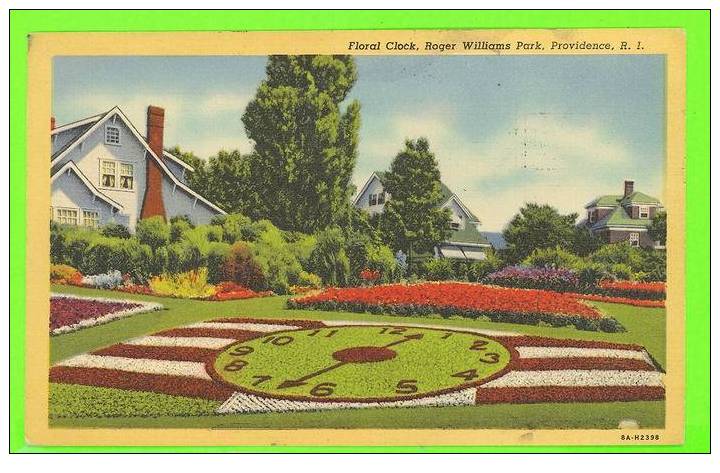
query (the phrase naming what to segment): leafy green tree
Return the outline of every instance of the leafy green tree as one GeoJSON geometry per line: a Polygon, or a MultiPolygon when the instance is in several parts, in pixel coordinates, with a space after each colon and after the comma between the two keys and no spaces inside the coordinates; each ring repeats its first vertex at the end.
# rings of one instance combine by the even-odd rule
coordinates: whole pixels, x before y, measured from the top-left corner
{"type": "Polygon", "coordinates": [[[572,251],[575,255],[583,257],[587,256],[598,249],[603,245],[602,239],[584,226],[576,226],[572,247],[572,251]]]}
{"type": "Polygon", "coordinates": [[[346,241],[340,228],[336,226],[331,226],[315,234],[317,243],[312,253],[310,260],[310,266],[313,272],[318,275],[323,279],[324,283],[330,286],[343,286],[347,284],[350,271],[350,262],[345,250],[346,241]]]}
{"type": "Polygon", "coordinates": [[[667,233],[667,216],[666,212],[657,212],[653,218],[648,228],[648,236],[654,241],[658,241],[662,246],[666,245],[667,233]]]}
{"type": "Polygon", "coordinates": [[[575,224],[578,215],[574,213],[567,215],[562,215],[554,208],[548,205],[542,205],[535,203],[527,203],[513,218],[504,231],[503,235],[508,245],[506,255],[511,262],[521,261],[532,253],[535,249],[559,247],[565,249],[573,248],[576,233],[575,224]]]}
{"type": "Polygon", "coordinates": [[[187,183],[192,189],[205,196],[209,192],[206,161],[196,155],[192,152],[183,150],[177,144],[176,146],[166,149],[166,151],[184,162],[194,168],[194,171],[186,171],[185,177],[187,183]]]}
{"type": "Polygon", "coordinates": [[[337,222],[338,217],[349,204],[351,188],[350,181],[357,155],[360,104],[354,100],[342,111],[339,106],[346,98],[357,78],[356,66],[351,56],[334,55],[330,56],[304,55],[300,56],[271,56],[266,67],[266,79],[262,82],[242,118],[247,135],[254,143],[254,150],[247,160],[247,194],[229,188],[234,200],[250,199],[252,208],[243,208],[239,205],[229,206],[228,210],[241,211],[253,219],[266,218],[285,230],[293,230],[311,233],[337,222]]]}
{"type": "Polygon", "coordinates": [[[394,158],[389,172],[385,175],[384,184],[385,190],[393,197],[385,203],[383,212],[378,218],[380,231],[394,250],[402,250],[412,258],[412,253],[423,253],[432,251],[433,247],[449,237],[451,216],[450,211],[439,207],[443,200],[441,189],[440,174],[435,156],[430,150],[428,141],[424,138],[405,141],[405,149],[394,158]]]}

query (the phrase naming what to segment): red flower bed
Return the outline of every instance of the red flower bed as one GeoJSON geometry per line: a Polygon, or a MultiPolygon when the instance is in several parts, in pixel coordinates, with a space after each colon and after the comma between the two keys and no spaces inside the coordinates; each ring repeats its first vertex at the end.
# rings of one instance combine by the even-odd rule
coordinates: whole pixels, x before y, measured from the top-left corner
{"type": "Polygon", "coordinates": [[[486,316],[495,321],[532,324],[543,322],[559,326],[574,325],[578,328],[588,330],[619,331],[623,329],[615,319],[604,317],[596,310],[581,302],[574,295],[547,291],[506,288],[462,283],[425,283],[413,285],[403,285],[399,284],[357,288],[328,288],[318,294],[291,299],[288,303],[291,308],[305,308],[325,310],[346,310],[356,312],[389,313],[399,315],[426,315],[438,313],[444,316],[459,315],[470,317],[486,316]]]}
{"type": "Polygon", "coordinates": [[[50,300],[50,330],[54,330],[69,325],[74,325],[84,320],[95,319],[111,313],[137,308],[142,306],[142,304],[138,304],[119,302],[110,302],[71,298],[72,297],[52,297],[50,300]]]}
{"type": "Polygon", "coordinates": [[[592,294],[569,294],[580,299],[612,303],[625,304],[640,307],[661,308],[665,307],[665,300],[654,300],[638,299],[592,294]]]}
{"type": "Polygon", "coordinates": [[[646,282],[624,281],[599,281],[597,294],[601,295],[620,298],[640,299],[651,300],[663,300],[665,297],[665,282],[646,282]]]}
{"type": "Polygon", "coordinates": [[[609,289],[629,291],[634,291],[654,293],[665,293],[665,282],[646,282],[624,281],[612,281],[604,280],[600,282],[599,286],[604,289],[609,289]]]}
{"type": "Polygon", "coordinates": [[[117,287],[116,290],[123,292],[134,294],[153,295],[152,289],[148,286],[136,284],[127,284],[122,286],[117,287]]]}
{"type": "Polygon", "coordinates": [[[257,292],[232,282],[222,282],[216,286],[216,293],[207,299],[209,300],[218,301],[246,299],[258,297],[263,297],[271,295],[272,291],[257,292]]]}

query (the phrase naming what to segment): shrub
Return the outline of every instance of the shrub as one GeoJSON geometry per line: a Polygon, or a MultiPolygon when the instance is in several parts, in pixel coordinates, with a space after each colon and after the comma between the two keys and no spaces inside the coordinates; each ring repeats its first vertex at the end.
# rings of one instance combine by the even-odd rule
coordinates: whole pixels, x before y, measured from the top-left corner
{"type": "Polygon", "coordinates": [[[318,275],[304,271],[301,271],[298,276],[297,286],[313,288],[320,288],[322,285],[322,279],[318,275]]]}
{"type": "Polygon", "coordinates": [[[165,274],[160,276],[153,277],[149,283],[151,289],[156,295],[184,298],[203,298],[211,296],[215,293],[215,289],[212,285],[208,284],[207,277],[207,268],[199,268],[199,269],[172,275],[165,274]]]}
{"type": "Polygon", "coordinates": [[[83,285],[104,289],[114,289],[122,285],[124,281],[121,271],[113,270],[106,273],[87,276],[83,277],[82,282],[83,285]]]}
{"type": "Polygon", "coordinates": [[[51,264],[50,269],[50,282],[54,284],[68,284],[77,285],[82,283],[82,274],[76,269],[68,265],[60,264],[51,264]]]}
{"type": "Polygon", "coordinates": [[[242,242],[237,242],[230,248],[229,253],[226,258],[220,269],[220,279],[224,281],[231,281],[242,286],[249,288],[255,291],[262,291],[267,289],[268,285],[267,281],[261,267],[255,259],[248,245],[242,242]]]}
{"type": "Polygon", "coordinates": [[[523,261],[523,265],[532,266],[542,268],[565,269],[572,269],[581,261],[580,258],[569,252],[559,247],[553,248],[542,248],[536,249],[523,261]]]}
{"type": "Polygon", "coordinates": [[[175,223],[182,223],[180,222],[187,224],[189,228],[194,228],[195,226],[192,221],[189,215],[185,214],[181,215],[177,215],[170,218],[169,222],[171,225],[175,223]]]}
{"type": "Polygon", "coordinates": [[[219,242],[223,241],[223,230],[221,226],[213,225],[205,226],[206,232],[206,238],[208,242],[219,242]]]}
{"type": "Polygon", "coordinates": [[[644,275],[635,274],[635,278],[639,280],[648,281],[666,281],[667,256],[665,251],[648,249],[642,252],[642,268],[644,275]]]}
{"type": "Polygon", "coordinates": [[[589,256],[591,262],[602,264],[609,268],[613,265],[618,264],[622,264],[628,266],[631,271],[638,271],[642,270],[642,250],[631,246],[625,242],[621,242],[603,246],[589,256]]]}
{"type": "Polygon", "coordinates": [[[194,228],[190,223],[183,219],[180,219],[175,221],[171,221],[170,228],[169,240],[171,243],[178,242],[183,236],[185,232],[190,230],[194,228]]]}
{"type": "Polygon", "coordinates": [[[166,271],[167,271],[169,258],[167,247],[160,247],[153,252],[152,259],[149,269],[150,275],[157,275],[161,274],[166,271]]]}
{"type": "Polygon", "coordinates": [[[66,263],[66,237],[63,227],[55,222],[51,221],[50,224],[50,249],[51,263],[58,264],[66,263]]]}
{"type": "Polygon", "coordinates": [[[83,270],[84,274],[97,274],[106,273],[112,270],[117,270],[123,273],[130,274],[136,281],[141,282],[145,281],[151,273],[152,261],[152,251],[148,245],[140,244],[136,239],[121,239],[100,237],[90,245],[86,252],[83,270]]]}
{"type": "Polygon", "coordinates": [[[121,238],[126,239],[131,238],[131,234],[128,228],[123,225],[115,223],[109,223],[102,227],[100,231],[102,235],[106,237],[117,238],[121,238]]]}
{"type": "Polygon", "coordinates": [[[627,264],[621,263],[617,263],[609,266],[609,273],[617,279],[624,280],[628,280],[632,279],[633,275],[633,271],[632,267],[627,264]]]}
{"type": "Polygon", "coordinates": [[[488,275],[500,269],[503,264],[499,257],[493,253],[487,253],[485,260],[474,261],[468,265],[467,272],[467,279],[471,282],[478,282],[484,279],[488,275]]]}
{"type": "Polygon", "coordinates": [[[85,262],[88,250],[91,245],[98,240],[103,238],[98,233],[89,231],[85,229],[74,228],[70,229],[65,230],[65,241],[63,250],[62,262],[77,268],[82,272],[86,274],[98,273],[103,271],[93,271],[86,267],[85,262]]]}
{"type": "Polygon", "coordinates": [[[453,279],[455,273],[454,272],[451,262],[445,258],[435,258],[426,262],[424,266],[425,277],[431,281],[440,281],[453,279]]]}
{"type": "Polygon", "coordinates": [[[317,244],[312,254],[310,265],[312,271],[320,276],[325,284],[331,286],[346,285],[348,281],[350,270],[350,262],[344,248],[345,240],[339,227],[329,227],[316,234],[317,244]]]}
{"type": "Polygon", "coordinates": [[[252,224],[251,220],[247,217],[241,214],[237,214],[219,215],[214,217],[211,221],[211,225],[221,226],[223,234],[222,239],[227,243],[232,244],[240,240],[251,241],[249,237],[251,232],[250,228],[252,224]]]}
{"type": "Polygon", "coordinates": [[[289,293],[290,285],[296,284],[299,274],[303,269],[279,230],[268,221],[261,221],[259,228],[264,228],[254,242],[249,245],[256,260],[262,269],[269,286],[275,293],[284,294],[289,293]]]}
{"type": "Polygon", "coordinates": [[[579,261],[574,268],[579,280],[580,286],[584,289],[590,290],[596,286],[600,281],[608,276],[608,274],[605,268],[602,264],[582,261],[579,261]]]}
{"type": "Polygon", "coordinates": [[[136,228],[136,237],[140,243],[149,245],[153,250],[159,247],[167,245],[170,239],[170,228],[161,216],[156,216],[140,220],[138,220],[136,228]]]}
{"type": "Polygon", "coordinates": [[[226,260],[230,253],[231,245],[221,242],[213,242],[209,244],[207,257],[208,277],[209,283],[216,284],[223,280],[224,277],[222,268],[226,260]]]}

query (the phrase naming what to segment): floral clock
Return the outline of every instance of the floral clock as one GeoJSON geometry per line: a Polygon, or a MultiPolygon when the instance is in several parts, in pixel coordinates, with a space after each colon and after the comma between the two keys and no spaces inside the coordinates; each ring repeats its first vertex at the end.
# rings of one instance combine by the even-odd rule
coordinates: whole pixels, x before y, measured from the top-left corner
{"type": "Polygon", "coordinates": [[[511,359],[510,351],[496,340],[477,333],[432,328],[354,325],[275,332],[230,345],[216,357],[211,367],[217,378],[243,392],[263,397],[311,401],[374,402],[422,398],[464,389],[484,383],[505,373],[511,359]]]}

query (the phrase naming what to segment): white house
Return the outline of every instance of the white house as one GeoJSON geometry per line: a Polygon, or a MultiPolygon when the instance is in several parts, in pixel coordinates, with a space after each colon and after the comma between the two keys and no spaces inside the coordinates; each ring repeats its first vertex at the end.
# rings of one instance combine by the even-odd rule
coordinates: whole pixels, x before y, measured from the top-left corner
{"type": "Polygon", "coordinates": [[[51,118],[51,218],[59,223],[93,227],[109,223],[119,223],[134,231],[136,222],[140,219],[158,215],[168,219],[174,216],[186,215],[196,224],[208,223],[212,217],[226,212],[186,186],[185,173],[193,168],[163,149],[164,109],[150,105],[147,110],[147,135],[142,136],[117,106],[105,113],[56,127],[51,118]]]}
{"type": "MultiPolygon", "coordinates": [[[[441,182],[441,189],[443,196],[443,202],[440,208],[448,208],[451,212],[451,228],[452,232],[450,238],[435,248],[435,256],[454,259],[471,260],[486,260],[486,253],[492,246],[485,236],[479,231],[480,221],[445,184],[441,182]]],[[[376,171],[370,177],[355,198],[353,203],[356,207],[373,215],[383,212],[385,203],[391,199],[391,195],[384,190],[383,180],[385,172],[376,171]]]]}

